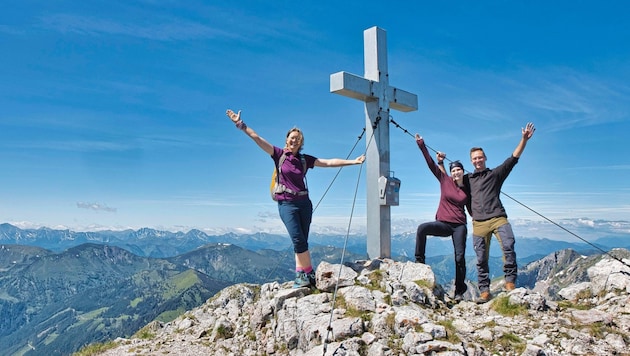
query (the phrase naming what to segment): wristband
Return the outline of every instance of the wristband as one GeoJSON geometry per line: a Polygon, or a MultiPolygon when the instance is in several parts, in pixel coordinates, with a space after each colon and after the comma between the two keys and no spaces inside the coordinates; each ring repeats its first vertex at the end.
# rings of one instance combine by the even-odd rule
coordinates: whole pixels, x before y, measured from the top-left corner
{"type": "Polygon", "coordinates": [[[444,165],[444,162],[442,161],[440,161],[436,164],[440,165],[444,165]]]}
{"type": "Polygon", "coordinates": [[[245,130],[247,127],[247,125],[241,120],[240,120],[235,124],[237,128],[241,130],[245,130]]]}

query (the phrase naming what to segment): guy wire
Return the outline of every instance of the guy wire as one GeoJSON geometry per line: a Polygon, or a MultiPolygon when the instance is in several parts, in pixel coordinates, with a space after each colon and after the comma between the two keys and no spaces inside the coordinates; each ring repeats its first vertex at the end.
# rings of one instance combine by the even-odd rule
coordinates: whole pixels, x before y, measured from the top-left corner
{"type": "MultiPolygon", "coordinates": [[[[590,242],[550,219],[521,202],[502,191],[500,192],[505,196],[539,216],[568,233],[594,248],[600,251],[604,254],[616,260],[626,266],[630,267],[630,265],[619,258],[604,250],[598,246],[590,242]]],[[[415,139],[415,136],[408,131],[393,120],[390,114],[390,122],[405,133],[409,135],[415,139]]],[[[428,146],[425,141],[425,146],[436,153],[438,153],[438,151],[428,146]]],[[[463,170],[467,173],[472,173],[465,169],[463,170]]],[[[445,158],[447,161],[452,162],[449,158],[445,158]]]]}
{"type": "MultiPolygon", "coordinates": [[[[332,322],[335,306],[339,283],[341,276],[345,255],[346,250],[349,237],[354,210],[356,203],[356,198],[360,181],[363,164],[362,164],[357,178],[357,182],[355,186],[355,190],[347,230],[343,245],[341,258],[339,264],[339,269],[331,302],[331,307],[330,316],[327,328],[327,331],[323,341],[323,356],[326,355],[329,338],[330,334],[332,331],[332,322]]],[[[377,120],[368,143],[366,145],[366,150],[364,154],[366,154],[369,147],[372,141],[374,136],[374,132],[378,124],[379,120],[377,120]]]]}

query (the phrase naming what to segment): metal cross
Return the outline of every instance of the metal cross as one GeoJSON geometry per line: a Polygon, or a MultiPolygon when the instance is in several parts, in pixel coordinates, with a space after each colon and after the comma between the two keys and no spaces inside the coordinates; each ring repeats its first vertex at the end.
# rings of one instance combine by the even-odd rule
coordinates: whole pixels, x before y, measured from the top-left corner
{"type": "Polygon", "coordinates": [[[390,170],[389,125],[390,108],[404,112],[416,111],[418,107],[417,95],[398,89],[389,85],[389,76],[387,66],[387,54],[386,31],[375,26],[364,31],[364,55],[365,75],[362,77],[345,72],[333,73],[330,78],[330,92],[360,100],[365,102],[367,144],[366,161],[367,207],[367,252],[369,258],[391,258],[391,219],[390,204],[384,203],[379,191],[379,178],[389,176],[390,170]],[[374,143],[370,144],[372,134],[374,143]]]}

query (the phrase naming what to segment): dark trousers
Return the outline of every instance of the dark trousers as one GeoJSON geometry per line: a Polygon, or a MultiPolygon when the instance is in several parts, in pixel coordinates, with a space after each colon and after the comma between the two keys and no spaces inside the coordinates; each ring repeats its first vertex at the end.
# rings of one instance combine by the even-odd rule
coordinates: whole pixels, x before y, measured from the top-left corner
{"type": "Polygon", "coordinates": [[[417,230],[415,256],[417,261],[424,263],[425,259],[426,241],[428,236],[438,236],[442,237],[451,236],[454,248],[455,266],[455,294],[462,294],[468,289],[465,283],[466,267],[465,254],[467,230],[466,224],[460,224],[437,221],[420,224],[417,230]]]}

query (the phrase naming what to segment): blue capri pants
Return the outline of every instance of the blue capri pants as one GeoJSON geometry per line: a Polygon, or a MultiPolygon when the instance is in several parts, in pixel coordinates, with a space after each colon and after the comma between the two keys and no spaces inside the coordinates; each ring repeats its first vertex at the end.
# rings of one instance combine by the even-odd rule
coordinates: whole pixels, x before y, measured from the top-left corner
{"type": "Polygon", "coordinates": [[[292,241],[295,253],[302,253],[308,251],[308,238],[313,211],[312,202],[308,199],[301,199],[303,200],[291,201],[278,200],[278,208],[280,217],[283,222],[292,241]]]}

